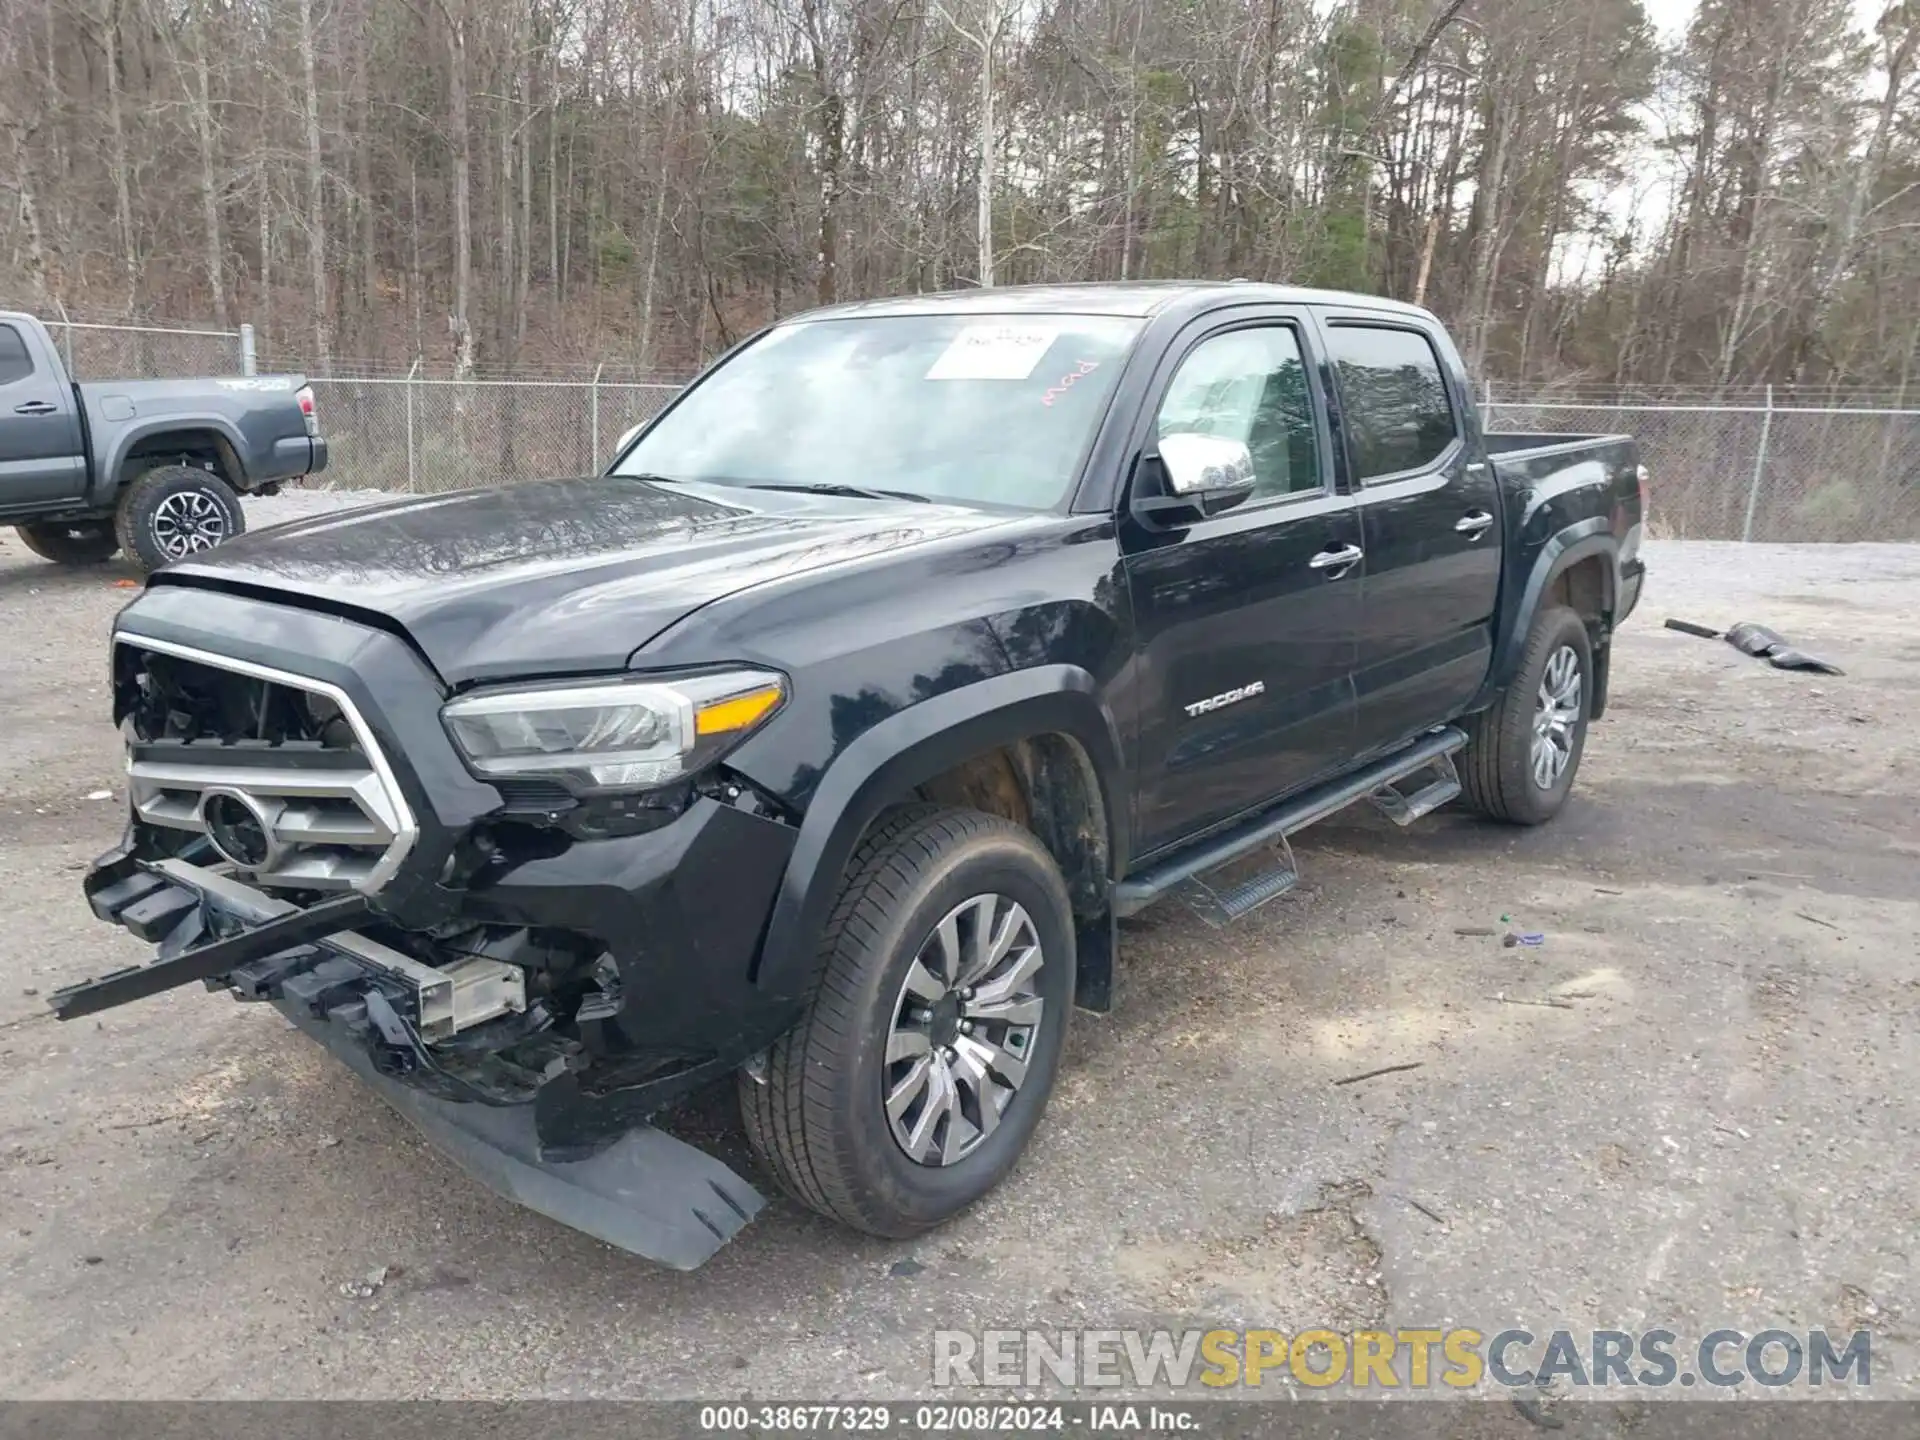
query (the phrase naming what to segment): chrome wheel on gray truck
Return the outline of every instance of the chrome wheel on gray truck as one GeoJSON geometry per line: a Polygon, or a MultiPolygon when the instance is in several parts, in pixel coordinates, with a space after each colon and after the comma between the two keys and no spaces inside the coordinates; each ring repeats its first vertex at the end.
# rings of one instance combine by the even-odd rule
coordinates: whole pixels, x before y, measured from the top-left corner
{"type": "Polygon", "coordinates": [[[1519,670],[1496,704],[1464,721],[1470,742],[1457,761],[1465,803],[1493,818],[1526,825],[1543,823],[1559,811],[1571,789],[1583,751],[1591,693],[1592,651],[1586,623],[1572,608],[1557,606],[1541,611],[1529,635],[1519,670]]]}
{"type": "Polygon", "coordinates": [[[991,1189],[1011,1168],[1040,1119],[1056,1076],[1074,984],[1071,907],[1056,865],[1030,832],[1005,820],[970,810],[913,806],[877,821],[853,858],[822,942],[822,972],[806,1016],[769,1051],[763,1080],[743,1072],[739,1090],[748,1137],[781,1186],[809,1207],[869,1233],[902,1239],[947,1220],[991,1189]]]}
{"type": "Polygon", "coordinates": [[[114,524],[121,547],[145,570],[212,548],[244,532],[245,517],[236,493],[220,476],[192,466],[176,465],[151,469],[129,485],[120,500],[114,524]]]}
{"type": "Polygon", "coordinates": [[[30,551],[57,564],[76,565],[100,563],[112,557],[121,548],[112,523],[107,520],[78,520],[67,522],[40,522],[17,525],[15,530],[30,551]]]}

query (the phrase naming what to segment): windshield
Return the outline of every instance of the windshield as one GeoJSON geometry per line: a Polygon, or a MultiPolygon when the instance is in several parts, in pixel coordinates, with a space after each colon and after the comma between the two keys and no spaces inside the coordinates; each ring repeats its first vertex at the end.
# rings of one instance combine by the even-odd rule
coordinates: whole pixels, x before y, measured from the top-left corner
{"type": "Polygon", "coordinates": [[[1095,316],[898,315],[798,323],[775,328],[698,384],[615,464],[614,473],[747,486],[851,486],[960,502],[1046,509],[1065,499],[1111,394],[1125,353],[1143,321],[1095,316]]]}

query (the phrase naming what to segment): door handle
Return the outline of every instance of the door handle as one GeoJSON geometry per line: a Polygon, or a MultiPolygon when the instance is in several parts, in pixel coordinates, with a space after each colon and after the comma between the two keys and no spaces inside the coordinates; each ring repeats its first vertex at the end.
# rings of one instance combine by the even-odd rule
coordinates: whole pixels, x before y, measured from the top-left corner
{"type": "Polygon", "coordinates": [[[1328,578],[1337,578],[1363,558],[1364,552],[1359,546],[1348,544],[1339,548],[1323,550],[1315,554],[1308,562],[1311,569],[1332,571],[1328,578]]]}
{"type": "Polygon", "coordinates": [[[1467,535],[1471,540],[1475,540],[1494,523],[1494,518],[1490,513],[1483,511],[1474,511],[1467,514],[1457,521],[1454,528],[1457,532],[1467,535]]]}
{"type": "Polygon", "coordinates": [[[23,403],[14,407],[14,413],[21,415],[32,416],[50,415],[56,413],[57,407],[50,402],[37,400],[23,403]]]}

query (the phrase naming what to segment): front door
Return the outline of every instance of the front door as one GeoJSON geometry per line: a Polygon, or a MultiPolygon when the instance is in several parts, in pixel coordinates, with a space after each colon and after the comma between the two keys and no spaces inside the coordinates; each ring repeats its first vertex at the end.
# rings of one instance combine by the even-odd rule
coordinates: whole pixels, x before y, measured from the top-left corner
{"type": "Polygon", "coordinates": [[[1165,434],[1192,431],[1246,442],[1255,465],[1256,493],[1236,508],[1168,534],[1148,534],[1127,524],[1125,567],[1137,630],[1140,765],[1136,825],[1143,855],[1268,801],[1347,761],[1354,741],[1351,681],[1360,609],[1359,529],[1351,499],[1334,488],[1325,414],[1310,379],[1311,333],[1302,316],[1279,310],[1198,335],[1163,386],[1146,451],[1165,434]]]}
{"type": "Polygon", "coordinates": [[[1359,749],[1363,754],[1390,747],[1456,716],[1479,688],[1489,668],[1500,571],[1500,504],[1493,473],[1471,443],[1463,405],[1431,333],[1417,324],[1329,317],[1324,334],[1337,380],[1361,522],[1366,571],[1359,658],[1355,676],[1359,749]]]}
{"type": "Polygon", "coordinates": [[[15,325],[0,322],[0,513],[42,508],[51,503],[80,500],[85,488],[86,469],[73,392],[47,364],[36,366],[24,337],[15,325]]]}

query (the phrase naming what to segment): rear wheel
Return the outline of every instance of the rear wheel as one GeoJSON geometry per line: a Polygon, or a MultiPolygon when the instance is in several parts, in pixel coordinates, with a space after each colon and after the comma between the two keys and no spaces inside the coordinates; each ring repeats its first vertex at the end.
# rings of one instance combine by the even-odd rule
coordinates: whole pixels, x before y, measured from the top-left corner
{"type": "Polygon", "coordinates": [[[244,532],[246,520],[236,492],[219,476],[188,465],[157,467],[136,478],[122,494],[114,523],[121,547],[147,571],[213,547],[244,532]]]}
{"type": "Polygon", "coordinates": [[[101,519],[63,522],[38,522],[18,525],[15,530],[27,548],[43,558],[58,564],[69,565],[97,564],[111,558],[121,548],[112,521],[101,519]]]}
{"type": "Polygon", "coordinates": [[[915,806],[876,823],[851,862],[822,942],[823,971],[805,1017],[769,1051],[764,1085],[742,1074],[739,1095],[748,1138],[783,1188],[814,1210],[868,1233],[903,1239],[940,1224],[991,1190],[1010,1170],[1038,1124],[1056,1077],[1073,989],[1073,930],[1066,888],[1051,857],[1029,832],[1005,820],[974,811],[915,806]]]}
{"type": "Polygon", "coordinates": [[[1470,739],[1458,766],[1466,803],[1493,818],[1524,825],[1540,824],[1556,815],[1570,793],[1584,749],[1592,689],[1592,651],[1585,621],[1570,607],[1553,607],[1537,616],[1517,673],[1498,703],[1465,722],[1470,739]]]}

